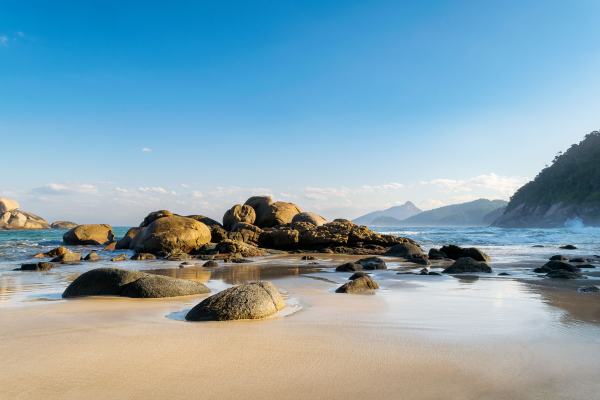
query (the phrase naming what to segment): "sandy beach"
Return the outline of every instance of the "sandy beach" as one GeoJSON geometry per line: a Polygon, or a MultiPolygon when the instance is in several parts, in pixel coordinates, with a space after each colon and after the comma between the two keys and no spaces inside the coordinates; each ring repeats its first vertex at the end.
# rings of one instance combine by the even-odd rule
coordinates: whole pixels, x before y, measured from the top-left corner
{"type": "Polygon", "coordinates": [[[94,297],[66,300],[51,297],[0,309],[0,398],[5,399],[86,399],[101,398],[152,399],[175,398],[282,398],[497,399],[590,399],[599,397],[600,306],[600,294],[583,294],[564,287],[549,287],[494,275],[469,277],[400,275],[394,270],[372,272],[382,290],[360,294],[337,294],[333,291],[348,279],[349,273],[333,273],[326,269],[319,271],[292,255],[252,264],[222,266],[220,272],[195,267],[163,270],[190,279],[206,282],[213,292],[220,290],[214,284],[229,285],[268,277],[286,298],[286,310],[266,320],[223,322],[183,322],[182,315],[205,296],[141,300],[111,297],[94,297]],[[290,264],[298,264],[294,273],[290,264]]]}

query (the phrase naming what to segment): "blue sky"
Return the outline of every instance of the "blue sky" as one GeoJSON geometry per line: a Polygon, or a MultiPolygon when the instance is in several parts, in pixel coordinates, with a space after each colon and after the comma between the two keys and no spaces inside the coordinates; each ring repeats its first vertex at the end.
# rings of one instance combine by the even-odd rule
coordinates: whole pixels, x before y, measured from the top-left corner
{"type": "Polygon", "coordinates": [[[482,197],[507,199],[521,184],[534,177],[558,152],[581,140],[586,133],[599,128],[600,6],[599,1],[521,1],[415,1],[189,2],[15,2],[3,5],[0,17],[0,132],[4,172],[0,180],[0,196],[16,199],[24,209],[50,220],[66,219],[81,222],[137,223],[148,212],[162,207],[182,214],[199,213],[220,218],[226,208],[254,194],[271,194],[277,200],[291,201],[328,218],[351,218],[409,200],[425,209],[482,197]]]}

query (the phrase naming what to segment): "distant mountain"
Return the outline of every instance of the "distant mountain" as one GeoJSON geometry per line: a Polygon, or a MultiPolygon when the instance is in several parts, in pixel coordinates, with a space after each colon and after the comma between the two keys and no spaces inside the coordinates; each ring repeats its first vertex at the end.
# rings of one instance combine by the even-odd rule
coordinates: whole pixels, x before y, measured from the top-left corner
{"type": "Polygon", "coordinates": [[[355,219],[351,221],[359,225],[371,225],[374,220],[379,217],[389,217],[393,218],[397,220],[403,220],[410,217],[418,214],[423,211],[418,208],[411,202],[407,201],[405,204],[397,206],[392,207],[382,211],[375,211],[355,219]]]}
{"type": "Polygon", "coordinates": [[[401,224],[401,220],[391,217],[383,216],[381,216],[376,218],[368,225],[376,227],[395,227],[400,225],[401,224]]]}
{"type": "Polygon", "coordinates": [[[488,226],[492,224],[503,214],[506,209],[506,207],[504,206],[492,211],[484,216],[482,221],[484,225],[488,226]]]}
{"type": "Polygon", "coordinates": [[[398,226],[485,226],[490,225],[483,222],[486,215],[493,211],[506,206],[508,202],[501,200],[494,200],[480,199],[473,201],[460,204],[450,205],[424,212],[401,221],[398,226]]]}

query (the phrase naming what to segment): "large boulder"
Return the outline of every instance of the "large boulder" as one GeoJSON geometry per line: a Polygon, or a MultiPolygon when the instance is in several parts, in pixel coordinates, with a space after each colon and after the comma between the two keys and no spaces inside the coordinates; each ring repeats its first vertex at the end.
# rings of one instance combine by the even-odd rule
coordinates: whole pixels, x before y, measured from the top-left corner
{"type": "Polygon", "coordinates": [[[63,235],[63,240],[66,244],[73,245],[106,245],[112,243],[114,238],[113,228],[107,224],[91,224],[89,225],[80,225],[70,230],[63,235]]]}
{"type": "Polygon", "coordinates": [[[349,262],[336,267],[335,271],[338,272],[349,272],[360,271],[364,268],[361,264],[357,263],[351,263],[349,262]]]}
{"type": "Polygon", "coordinates": [[[488,273],[492,273],[492,269],[488,265],[484,263],[480,263],[473,259],[469,257],[462,257],[457,260],[451,265],[441,272],[444,273],[454,274],[459,273],[481,273],[479,272],[488,273]]]}
{"type": "Polygon", "coordinates": [[[254,225],[247,223],[242,222],[238,222],[232,227],[231,232],[227,235],[231,238],[233,238],[234,234],[238,233],[243,241],[246,242],[259,243],[260,234],[264,231],[263,230],[254,225]]]}
{"type": "Polygon", "coordinates": [[[361,267],[366,270],[374,270],[387,269],[386,263],[381,259],[377,257],[366,257],[368,258],[361,259],[355,262],[355,264],[359,264],[363,266],[361,267]]]}
{"type": "Polygon", "coordinates": [[[50,225],[52,229],[70,229],[74,228],[78,226],[76,223],[68,221],[56,221],[50,225]]]}
{"type": "Polygon", "coordinates": [[[187,253],[194,249],[203,245],[211,241],[211,233],[208,227],[202,223],[192,219],[181,217],[174,216],[158,218],[145,228],[136,244],[134,250],[138,253],[147,253],[170,252],[174,250],[180,250],[187,253]]]}
{"type": "Polygon", "coordinates": [[[141,228],[135,227],[133,227],[128,230],[124,237],[117,241],[115,245],[115,250],[122,249],[129,249],[132,241],[135,236],[141,228]]]}
{"type": "Polygon", "coordinates": [[[563,270],[572,272],[576,272],[580,271],[580,268],[571,264],[566,263],[561,261],[549,261],[542,267],[545,267],[553,271],[559,270],[563,270]]]}
{"type": "Polygon", "coordinates": [[[358,293],[366,290],[373,289],[379,289],[379,285],[368,276],[363,276],[358,278],[344,284],[335,291],[337,293],[358,293]]]}
{"type": "Polygon", "coordinates": [[[15,201],[10,199],[0,197],[0,214],[3,214],[10,211],[16,210],[19,208],[19,204],[15,201]]]}
{"type": "Polygon", "coordinates": [[[261,219],[256,221],[256,225],[262,228],[279,226],[289,224],[292,222],[293,217],[299,213],[302,213],[302,209],[293,203],[280,202],[276,202],[268,206],[267,211],[263,215],[261,219]]]}
{"type": "Polygon", "coordinates": [[[214,320],[218,321],[246,319],[257,319],[267,317],[274,314],[285,307],[284,301],[279,293],[272,283],[267,281],[260,281],[232,287],[207,298],[191,309],[185,318],[191,321],[201,321],[214,320]]]}
{"type": "Polygon", "coordinates": [[[147,275],[147,274],[137,271],[128,270],[113,268],[98,268],[84,273],[73,281],[62,294],[63,298],[82,296],[115,295],[120,295],[127,285],[147,275]]]}
{"type": "Polygon", "coordinates": [[[51,260],[51,262],[58,262],[62,263],[77,262],[81,260],[82,258],[82,254],[80,253],[65,253],[51,260]]]}
{"type": "Polygon", "coordinates": [[[40,217],[31,213],[19,210],[11,210],[0,214],[0,230],[29,230],[50,229],[50,226],[47,221],[40,217]]]}
{"type": "Polygon", "coordinates": [[[385,253],[386,256],[399,257],[411,258],[416,257],[418,258],[423,257],[424,254],[422,250],[418,245],[410,243],[401,243],[394,246],[385,253]]]}
{"type": "Polygon", "coordinates": [[[455,245],[445,245],[439,250],[446,254],[450,259],[457,260],[463,257],[469,257],[477,261],[491,261],[491,257],[490,257],[479,249],[473,247],[471,248],[463,248],[459,246],[455,245]]]}
{"type": "Polygon", "coordinates": [[[254,224],[262,228],[261,222],[265,214],[266,214],[273,202],[272,198],[269,196],[253,196],[248,199],[244,204],[249,206],[253,208],[255,212],[256,218],[254,224]]]}
{"type": "Polygon", "coordinates": [[[435,260],[444,259],[448,257],[443,251],[433,248],[431,248],[428,253],[428,259],[433,260],[435,260]]]}
{"type": "Polygon", "coordinates": [[[556,270],[546,274],[546,277],[554,279],[587,279],[587,276],[585,276],[577,272],[568,271],[564,270],[556,270]]]}
{"type": "Polygon", "coordinates": [[[314,213],[310,212],[302,212],[297,214],[292,218],[292,224],[296,223],[297,222],[303,222],[310,223],[316,226],[321,226],[329,222],[322,217],[314,213]]]}
{"type": "Polygon", "coordinates": [[[143,232],[148,228],[144,227],[143,228],[139,228],[139,229],[135,235],[132,239],[130,243],[128,248],[131,250],[135,249],[135,247],[141,238],[143,234],[143,232]]]}
{"type": "Polygon", "coordinates": [[[261,246],[272,248],[294,248],[298,245],[300,237],[300,233],[296,230],[285,227],[280,227],[276,228],[266,228],[259,234],[259,242],[261,246]]]}
{"type": "Polygon", "coordinates": [[[210,228],[210,227],[215,226],[221,227],[222,225],[218,222],[213,219],[210,218],[202,215],[188,215],[190,216],[185,216],[185,218],[190,218],[202,223],[206,225],[210,228]]]}
{"type": "Polygon", "coordinates": [[[20,269],[26,271],[50,271],[53,266],[52,264],[45,262],[38,262],[40,263],[22,264],[20,269]]]}
{"type": "Polygon", "coordinates": [[[140,298],[158,298],[182,296],[186,296],[209,293],[210,291],[204,284],[184,279],[148,274],[129,284],[120,295],[125,297],[140,298]]]}
{"type": "Polygon", "coordinates": [[[160,210],[158,211],[149,213],[140,225],[140,228],[146,227],[156,220],[165,217],[174,216],[174,214],[169,211],[165,210],[160,210]]]}
{"type": "Polygon", "coordinates": [[[238,204],[227,210],[223,217],[223,226],[227,231],[231,231],[234,225],[240,222],[249,224],[253,224],[256,219],[256,215],[255,211],[251,206],[247,205],[240,205],[238,204]]]}

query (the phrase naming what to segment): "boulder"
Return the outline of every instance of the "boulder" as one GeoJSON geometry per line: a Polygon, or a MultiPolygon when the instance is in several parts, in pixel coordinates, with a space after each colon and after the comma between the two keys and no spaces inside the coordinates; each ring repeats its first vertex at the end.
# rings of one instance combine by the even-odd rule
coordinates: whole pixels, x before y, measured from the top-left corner
{"type": "Polygon", "coordinates": [[[3,214],[11,211],[16,210],[19,208],[19,204],[15,201],[10,199],[0,197],[0,214],[3,214]]]}
{"type": "Polygon", "coordinates": [[[451,265],[442,272],[443,273],[455,274],[458,273],[477,273],[481,272],[486,273],[491,273],[492,269],[488,265],[484,263],[480,263],[473,259],[469,257],[462,257],[457,260],[451,265]]]}
{"type": "Polygon", "coordinates": [[[336,272],[346,272],[361,271],[363,268],[361,264],[351,263],[349,262],[336,267],[336,272]]]}
{"type": "Polygon", "coordinates": [[[369,274],[364,272],[356,272],[347,279],[352,280],[354,280],[362,277],[369,276],[369,274]]]}
{"type": "Polygon", "coordinates": [[[140,228],[146,227],[150,225],[153,222],[160,218],[174,216],[174,214],[169,211],[165,210],[160,210],[158,211],[149,213],[140,225],[140,228]]]}
{"type": "Polygon", "coordinates": [[[144,228],[140,228],[132,239],[130,243],[129,248],[130,250],[134,250],[136,246],[143,234],[143,233],[146,229],[146,227],[142,227],[144,228]]]}
{"type": "Polygon", "coordinates": [[[553,271],[558,270],[563,270],[572,272],[576,272],[580,271],[580,268],[576,266],[560,261],[549,261],[543,266],[553,271]]]}
{"type": "Polygon", "coordinates": [[[296,230],[285,227],[279,227],[277,228],[266,228],[259,234],[259,242],[263,247],[282,248],[297,248],[300,238],[300,233],[296,230]]]}
{"type": "Polygon", "coordinates": [[[117,242],[113,242],[103,248],[102,251],[109,251],[116,250],[116,246],[117,242]]]}
{"type": "Polygon", "coordinates": [[[366,290],[375,289],[379,289],[379,285],[368,276],[364,276],[351,281],[344,284],[335,291],[337,293],[358,293],[366,290]]]}
{"type": "Polygon", "coordinates": [[[190,218],[202,223],[209,227],[216,226],[221,227],[222,225],[218,222],[213,219],[210,218],[202,215],[191,215],[184,217],[186,218],[190,218]]]}
{"type": "Polygon", "coordinates": [[[92,252],[90,253],[84,257],[84,260],[87,261],[100,261],[101,259],[99,255],[95,252],[92,252]]]}
{"type": "Polygon", "coordinates": [[[29,230],[50,229],[50,225],[42,218],[38,216],[28,212],[17,210],[13,210],[0,213],[0,230],[29,230]]]}
{"type": "Polygon", "coordinates": [[[587,277],[580,274],[580,273],[576,272],[561,270],[556,270],[546,274],[546,277],[554,279],[587,279],[587,277]]]}
{"type": "Polygon", "coordinates": [[[171,261],[184,261],[191,260],[192,258],[189,254],[185,253],[180,250],[175,250],[165,255],[164,258],[171,261]]]}
{"type": "Polygon", "coordinates": [[[136,253],[129,259],[134,260],[155,260],[156,258],[153,254],[149,253],[136,253]]]}
{"type": "Polygon", "coordinates": [[[424,254],[421,248],[417,245],[410,243],[401,243],[394,246],[385,253],[386,256],[411,258],[416,257],[422,257],[424,254]]]}
{"type": "Polygon", "coordinates": [[[220,265],[216,262],[211,260],[206,262],[201,266],[203,267],[210,268],[217,267],[220,265]]]}
{"type": "Polygon", "coordinates": [[[59,263],[75,262],[79,261],[83,258],[81,253],[65,253],[51,260],[51,262],[61,262],[59,263]]]}
{"type": "Polygon", "coordinates": [[[473,247],[471,248],[467,248],[463,250],[462,258],[463,257],[469,257],[475,260],[476,261],[491,261],[491,257],[490,257],[479,249],[473,247]]]}
{"type": "Polygon", "coordinates": [[[301,222],[310,223],[316,226],[321,226],[329,222],[323,218],[315,213],[309,212],[301,212],[295,215],[294,215],[291,222],[293,228],[293,224],[297,222],[301,222]]]}
{"type": "Polygon", "coordinates": [[[253,196],[247,200],[244,204],[249,206],[253,208],[256,216],[254,224],[260,227],[262,227],[261,223],[264,216],[267,212],[269,208],[273,203],[273,201],[270,196],[253,196]]]}
{"type": "Polygon", "coordinates": [[[210,242],[215,243],[219,243],[225,239],[228,239],[228,232],[224,229],[222,227],[216,226],[211,226],[210,229],[211,234],[211,238],[210,242]]]}
{"type": "Polygon", "coordinates": [[[428,258],[432,260],[438,260],[448,258],[448,256],[444,252],[434,248],[431,248],[428,253],[428,258]]]}
{"type": "Polygon", "coordinates": [[[34,258],[42,258],[46,257],[43,253],[39,253],[33,256],[31,257],[34,258]]]}
{"type": "Polygon", "coordinates": [[[138,232],[142,228],[134,227],[128,230],[124,237],[117,241],[115,245],[115,249],[119,250],[122,249],[129,249],[133,239],[138,232]]]}
{"type": "Polygon", "coordinates": [[[430,265],[431,263],[425,258],[413,258],[408,260],[409,262],[420,265],[430,265]]]}
{"type": "Polygon", "coordinates": [[[40,263],[22,264],[20,269],[26,271],[50,271],[53,266],[52,264],[44,262],[38,262],[40,263]]]}
{"type": "Polygon", "coordinates": [[[532,271],[535,273],[542,273],[546,274],[552,271],[551,269],[545,266],[541,266],[543,267],[536,268],[532,271]]]}
{"type": "Polygon", "coordinates": [[[124,261],[128,259],[129,258],[128,255],[124,254],[122,254],[118,256],[111,259],[111,262],[115,262],[124,261]]]}
{"type": "Polygon", "coordinates": [[[364,270],[376,270],[387,269],[386,263],[381,259],[377,257],[369,257],[367,258],[361,259],[355,262],[355,264],[360,264],[364,270]]]}
{"type": "Polygon", "coordinates": [[[90,224],[88,225],[80,225],[70,230],[63,235],[63,240],[66,244],[73,245],[106,245],[112,243],[114,238],[113,228],[107,224],[90,224]]]}
{"type": "Polygon", "coordinates": [[[223,217],[223,226],[225,230],[231,231],[234,225],[240,222],[244,223],[253,224],[256,219],[256,215],[255,211],[251,206],[247,205],[240,205],[238,204],[227,210],[223,217]]]}
{"type": "Polygon", "coordinates": [[[218,320],[216,321],[247,319],[257,319],[267,317],[274,314],[285,307],[284,301],[279,293],[272,283],[267,281],[259,281],[232,287],[207,298],[191,309],[185,318],[191,321],[197,321],[218,320]]]}
{"type": "Polygon", "coordinates": [[[148,274],[142,277],[126,286],[120,295],[124,297],[141,298],[160,298],[169,297],[186,296],[209,293],[210,291],[204,284],[184,279],[148,274]]]}
{"type": "Polygon", "coordinates": [[[574,245],[563,245],[565,246],[561,246],[558,248],[572,250],[578,249],[578,247],[574,245]]]}
{"type": "Polygon", "coordinates": [[[569,259],[569,258],[563,255],[555,255],[551,257],[548,259],[551,261],[568,261],[569,259]]]}
{"type": "Polygon", "coordinates": [[[115,295],[120,295],[127,285],[147,275],[147,274],[137,271],[127,270],[115,268],[99,268],[85,272],[73,281],[62,294],[63,298],[82,296],[115,295]]]}
{"type": "Polygon", "coordinates": [[[211,241],[211,233],[208,227],[202,223],[192,219],[181,217],[171,216],[173,217],[162,217],[149,224],[142,233],[134,248],[137,253],[157,253],[163,251],[169,252],[175,250],[180,250],[187,253],[194,249],[203,245],[211,241]]]}
{"type": "Polygon", "coordinates": [[[428,272],[427,268],[423,268],[419,273],[419,275],[428,275],[428,274],[429,270],[428,272]]]}
{"type": "Polygon", "coordinates": [[[589,261],[583,258],[573,258],[569,260],[570,262],[583,263],[589,261]]]}
{"type": "Polygon", "coordinates": [[[234,239],[234,234],[238,234],[241,236],[239,240],[246,242],[259,243],[260,234],[264,231],[263,230],[254,225],[242,222],[238,222],[232,227],[231,231],[228,235],[229,239],[234,239]]]}
{"type": "Polygon", "coordinates": [[[502,272],[497,275],[499,276],[510,276],[510,274],[505,272],[502,272]]]}
{"type": "Polygon", "coordinates": [[[53,229],[70,229],[74,228],[78,226],[76,223],[67,221],[57,221],[53,223],[49,226],[53,229]]]}
{"type": "Polygon", "coordinates": [[[313,256],[307,256],[309,255],[301,257],[301,260],[315,260],[315,257],[313,256]]]}
{"type": "Polygon", "coordinates": [[[448,258],[455,260],[456,260],[461,257],[464,249],[461,247],[454,245],[445,245],[439,250],[446,254],[448,258]]]}
{"type": "Polygon", "coordinates": [[[581,265],[578,267],[583,268],[596,268],[596,266],[589,264],[583,264],[585,265],[581,265]]]}
{"type": "Polygon", "coordinates": [[[294,216],[303,211],[298,206],[292,203],[280,202],[276,202],[271,205],[270,204],[260,220],[256,219],[256,225],[261,228],[272,227],[289,224],[291,223],[294,216]]]}
{"type": "Polygon", "coordinates": [[[582,287],[578,288],[578,291],[584,293],[598,293],[600,292],[600,288],[597,286],[588,286],[586,287],[582,287]]]}
{"type": "Polygon", "coordinates": [[[218,243],[215,249],[217,252],[227,254],[233,254],[237,253],[244,257],[251,257],[265,255],[267,254],[253,246],[243,242],[226,239],[219,243],[218,243]]]}
{"type": "Polygon", "coordinates": [[[45,253],[44,254],[49,257],[57,257],[63,254],[69,253],[65,246],[61,246],[59,247],[58,247],[45,253]]]}

